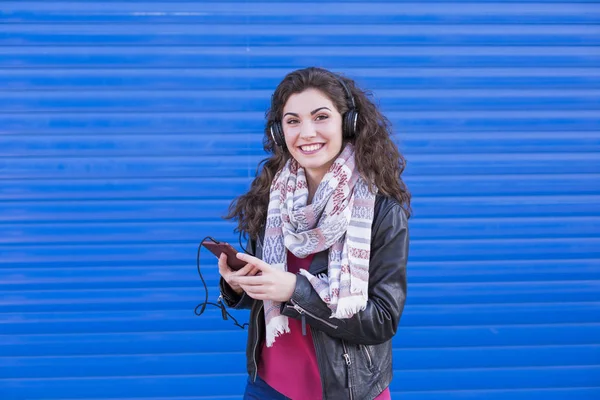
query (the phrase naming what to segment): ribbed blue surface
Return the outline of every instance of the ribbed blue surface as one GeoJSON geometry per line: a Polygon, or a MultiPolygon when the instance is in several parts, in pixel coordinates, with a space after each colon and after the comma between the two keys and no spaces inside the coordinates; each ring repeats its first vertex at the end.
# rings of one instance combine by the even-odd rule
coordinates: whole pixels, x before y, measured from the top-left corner
{"type": "MultiPolygon", "coordinates": [[[[409,161],[405,177],[414,195],[409,272],[409,299],[398,335],[394,339],[395,377],[391,388],[394,396],[409,400],[456,399],[514,400],[599,399],[600,393],[600,6],[597,2],[389,1],[375,3],[355,0],[292,4],[288,2],[106,1],[0,2],[0,399],[220,400],[241,398],[245,382],[244,353],[245,334],[212,309],[199,319],[191,311],[204,298],[194,265],[197,242],[207,234],[236,243],[231,223],[220,220],[232,198],[246,190],[260,158],[264,112],[276,83],[291,69],[314,64],[341,71],[371,90],[398,132],[398,143],[409,161]]],[[[213,302],[218,294],[216,265],[211,255],[203,253],[202,264],[213,302]]],[[[246,312],[233,312],[246,322],[246,312]]]]}

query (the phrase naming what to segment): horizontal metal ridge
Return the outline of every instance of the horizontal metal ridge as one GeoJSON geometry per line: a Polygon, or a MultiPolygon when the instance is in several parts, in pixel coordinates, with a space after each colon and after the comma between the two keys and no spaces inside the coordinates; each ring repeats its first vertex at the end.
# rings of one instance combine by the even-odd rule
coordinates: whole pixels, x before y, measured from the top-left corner
{"type": "MultiPolygon", "coordinates": [[[[71,113],[76,111],[106,113],[116,112],[120,113],[153,111],[157,113],[168,112],[183,113],[197,111],[202,113],[213,112],[261,112],[268,108],[267,100],[270,96],[270,91],[172,91],[164,92],[157,90],[133,92],[70,92],[66,91],[56,92],[7,92],[0,100],[0,114],[21,113],[47,113],[55,111],[62,113],[71,113]]],[[[378,90],[377,100],[381,108],[387,112],[460,110],[473,112],[478,111],[511,110],[520,111],[524,109],[532,111],[541,110],[591,110],[600,109],[600,90],[516,90],[463,89],[455,90],[439,89],[437,90],[378,90]]]]}
{"type": "MultiPolygon", "coordinates": [[[[120,356],[113,355],[76,357],[24,357],[12,359],[10,368],[0,366],[4,378],[15,379],[31,377],[44,378],[81,377],[83,372],[92,376],[165,375],[186,375],[200,372],[213,375],[244,372],[244,352],[236,351],[217,354],[205,353],[166,354],[157,355],[147,354],[120,356]]],[[[456,360],[454,368],[519,368],[583,366],[594,364],[594,359],[600,355],[600,346],[581,346],[476,348],[410,349],[402,351],[396,350],[393,355],[400,360],[394,367],[396,371],[427,369],[440,370],[453,368],[453,364],[448,360],[456,360]],[[476,352],[486,350],[488,357],[477,357],[476,352]]]]}
{"type": "MultiPolygon", "coordinates": [[[[59,399],[51,393],[62,393],[68,389],[71,396],[85,397],[93,387],[96,396],[111,397],[125,396],[132,391],[143,396],[155,395],[188,396],[202,394],[207,395],[240,393],[243,389],[243,378],[247,375],[244,371],[238,379],[234,374],[203,375],[197,374],[173,375],[131,375],[120,377],[113,376],[105,377],[57,378],[28,378],[14,379],[15,383],[21,383],[20,387],[26,388],[19,392],[31,396],[36,396],[43,391],[48,399],[59,399]],[[226,392],[219,388],[227,388],[226,392]]],[[[478,368],[421,370],[408,370],[396,371],[406,378],[401,381],[394,380],[391,385],[392,390],[412,391],[473,389],[514,389],[548,387],[548,378],[554,382],[553,387],[564,388],[568,387],[593,386],[600,372],[600,366],[569,366],[565,367],[478,368]],[[476,380],[470,379],[476,372],[480,379],[476,380]]]]}
{"type": "Polygon", "coordinates": [[[210,46],[291,46],[322,45],[324,40],[339,46],[384,46],[388,45],[409,46],[433,46],[446,45],[479,46],[483,45],[498,46],[512,45],[517,46],[560,46],[571,45],[580,46],[600,44],[600,33],[593,25],[483,25],[451,24],[372,25],[364,24],[357,28],[356,24],[333,25],[295,24],[219,24],[208,29],[204,24],[185,24],[163,24],[80,25],[4,24],[1,28],[0,46],[26,46],[49,45],[78,46],[91,44],[105,46],[162,46],[166,45],[185,46],[193,45],[210,46]],[[298,30],[304,31],[300,40],[297,35],[298,30]]]}

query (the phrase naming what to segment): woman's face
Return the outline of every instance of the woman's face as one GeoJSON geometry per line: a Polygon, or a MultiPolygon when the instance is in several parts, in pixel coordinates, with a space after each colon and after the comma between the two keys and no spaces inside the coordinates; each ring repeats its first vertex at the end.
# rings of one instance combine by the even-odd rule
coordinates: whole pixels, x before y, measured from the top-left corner
{"type": "Polygon", "coordinates": [[[292,157],[305,169],[308,176],[319,183],[342,150],[342,117],[330,99],[317,89],[308,89],[303,92],[291,95],[283,109],[282,124],[287,147],[292,157]]]}

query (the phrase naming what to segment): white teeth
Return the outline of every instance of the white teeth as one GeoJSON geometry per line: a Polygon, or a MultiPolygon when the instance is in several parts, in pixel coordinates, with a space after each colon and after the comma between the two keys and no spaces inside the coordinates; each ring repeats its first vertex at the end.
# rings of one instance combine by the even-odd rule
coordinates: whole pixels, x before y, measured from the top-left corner
{"type": "Polygon", "coordinates": [[[324,145],[320,144],[313,144],[315,145],[301,146],[302,151],[308,152],[315,151],[319,149],[324,145]]]}

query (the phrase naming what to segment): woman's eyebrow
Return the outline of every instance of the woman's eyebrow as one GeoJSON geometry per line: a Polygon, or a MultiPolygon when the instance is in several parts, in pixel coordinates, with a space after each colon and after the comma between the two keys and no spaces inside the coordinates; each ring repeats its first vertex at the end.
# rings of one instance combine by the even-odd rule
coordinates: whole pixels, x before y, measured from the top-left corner
{"type": "Polygon", "coordinates": [[[327,107],[321,107],[316,109],[312,111],[311,110],[311,115],[313,115],[319,111],[323,109],[328,109],[326,110],[332,111],[327,107]]]}
{"type": "MultiPolygon", "coordinates": [[[[327,107],[320,107],[310,112],[311,115],[313,115],[319,111],[323,109],[328,109],[326,110],[332,111],[327,107]]],[[[282,116],[284,117],[288,115],[291,115],[298,118],[299,116],[298,114],[291,112],[287,112],[289,113],[286,113],[282,116]]]]}

